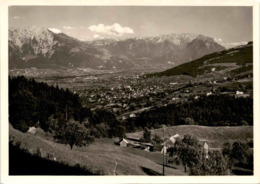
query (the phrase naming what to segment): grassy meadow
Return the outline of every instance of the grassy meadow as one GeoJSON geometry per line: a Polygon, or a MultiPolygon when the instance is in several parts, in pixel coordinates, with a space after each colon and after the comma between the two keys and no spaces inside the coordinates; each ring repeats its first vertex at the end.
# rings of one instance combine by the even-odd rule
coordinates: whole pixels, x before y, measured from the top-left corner
{"type": "MultiPolygon", "coordinates": [[[[149,153],[142,150],[137,150],[134,148],[125,148],[115,145],[114,142],[118,140],[112,139],[96,139],[95,143],[92,144],[86,147],[74,147],[71,151],[70,146],[56,143],[48,136],[43,132],[38,129],[39,133],[35,135],[28,133],[23,133],[15,129],[10,125],[9,134],[12,138],[14,142],[21,142],[21,147],[26,149],[32,154],[40,151],[40,156],[44,158],[51,157],[47,155],[50,155],[54,158],[59,162],[61,162],[70,166],[74,166],[78,164],[82,167],[86,168],[90,172],[94,174],[96,173],[100,173],[103,175],[161,175],[162,173],[162,159],[162,155],[159,153],[149,153]]],[[[186,175],[184,172],[182,167],[166,167],[165,172],[168,175],[186,175]]]]}
{"type": "MultiPolygon", "coordinates": [[[[196,137],[200,140],[205,141],[207,141],[211,149],[212,148],[220,148],[226,142],[228,142],[233,143],[233,142],[238,140],[243,141],[245,141],[253,139],[253,127],[251,126],[221,126],[213,127],[193,125],[181,125],[177,126],[167,127],[165,130],[165,137],[172,135],[179,134],[181,138],[182,137],[186,134],[188,134],[196,137]]],[[[143,136],[143,131],[138,131],[140,132],[129,133],[128,132],[127,137],[137,139],[143,136]]],[[[163,137],[163,129],[154,129],[150,131],[153,133],[151,134],[157,134],[161,137],[163,137]]]]}

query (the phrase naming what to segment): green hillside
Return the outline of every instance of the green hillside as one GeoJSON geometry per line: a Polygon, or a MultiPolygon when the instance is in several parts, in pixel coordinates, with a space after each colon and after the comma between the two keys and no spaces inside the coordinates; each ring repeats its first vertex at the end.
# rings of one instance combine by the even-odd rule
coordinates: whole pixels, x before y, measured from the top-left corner
{"type": "Polygon", "coordinates": [[[210,73],[223,71],[225,73],[236,74],[252,70],[253,66],[252,67],[253,61],[253,45],[250,41],[247,45],[229,49],[224,51],[218,52],[213,53],[202,57],[198,59],[178,66],[167,70],[162,72],[149,74],[146,76],[151,77],[155,76],[159,77],[163,76],[184,75],[188,75],[194,77],[210,73]]]}
{"type": "MultiPolygon", "coordinates": [[[[230,127],[232,126],[212,127],[205,126],[191,125],[181,125],[177,126],[167,127],[165,131],[165,137],[169,137],[167,136],[172,135],[178,134],[182,137],[187,134],[194,136],[201,140],[207,141],[211,149],[212,148],[221,148],[223,144],[223,143],[228,142],[233,143],[231,142],[239,141],[238,140],[247,142],[253,139],[253,127],[251,126],[236,126],[230,127]]],[[[141,131],[139,132],[129,133],[128,132],[127,137],[137,139],[143,136],[143,132],[141,131]]],[[[163,137],[163,129],[153,129],[155,130],[151,130],[152,134],[156,134],[160,136],[161,137],[163,137]]]]}
{"type": "MultiPolygon", "coordinates": [[[[9,134],[13,143],[21,142],[20,147],[29,151],[29,153],[33,154],[40,152],[41,157],[45,159],[49,159],[53,160],[55,158],[57,162],[65,164],[67,166],[75,167],[75,165],[85,169],[90,173],[94,174],[111,175],[161,175],[162,171],[162,163],[158,163],[161,157],[161,153],[153,153],[145,152],[142,150],[130,150],[136,148],[126,148],[118,146],[114,144],[115,139],[98,139],[92,144],[87,147],[75,147],[72,151],[68,145],[59,144],[54,141],[41,130],[37,129],[38,133],[35,135],[28,133],[23,133],[15,129],[9,124],[9,134]]],[[[175,168],[170,167],[166,168],[166,175],[186,175],[180,165],[175,168]]],[[[46,173],[46,171],[41,171],[42,173],[46,173]]],[[[20,166],[14,165],[16,167],[21,167],[20,166]]],[[[23,165],[22,168],[27,166],[23,165]]]]}

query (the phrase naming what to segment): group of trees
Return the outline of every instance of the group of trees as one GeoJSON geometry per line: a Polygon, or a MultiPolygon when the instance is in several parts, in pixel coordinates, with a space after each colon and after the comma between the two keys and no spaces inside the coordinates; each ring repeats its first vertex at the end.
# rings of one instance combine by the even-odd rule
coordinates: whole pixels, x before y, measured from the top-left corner
{"type": "Polygon", "coordinates": [[[176,104],[172,104],[165,107],[159,107],[152,110],[141,113],[139,117],[137,117],[135,122],[135,126],[154,128],[158,128],[160,125],[165,124],[169,126],[188,124],[195,124],[207,126],[226,126],[249,125],[253,125],[253,101],[252,97],[242,98],[235,98],[234,96],[224,95],[213,95],[209,96],[202,96],[197,100],[190,102],[185,102],[176,104]]]}
{"type": "Polygon", "coordinates": [[[118,137],[122,138],[125,136],[126,128],[126,124],[120,121],[116,118],[115,114],[106,110],[102,109],[98,109],[90,116],[88,118],[88,125],[91,129],[91,134],[96,137],[118,137]]]}
{"type": "Polygon", "coordinates": [[[184,171],[189,173],[191,175],[228,175],[234,171],[234,167],[238,168],[242,168],[253,171],[253,152],[250,148],[248,144],[240,141],[234,142],[233,144],[227,143],[223,144],[222,151],[218,150],[208,151],[208,155],[206,158],[206,153],[203,148],[203,145],[199,143],[198,138],[188,135],[184,135],[183,139],[177,139],[174,147],[168,149],[170,156],[178,165],[181,164],[184,166],[184,171]]]}
{"type": "Polygon", "coordinates": [[[174,147],[168,149],[170,156],[175,158],[176,165],[177,164],[182,164],[184,167],[184,171],[186,172],[188,171],[190,175],[225,175],[229,173],[230,171],[228,167],[228,163],[227,162],[219,151],[214,151],[207,153],[209,154],[207,158],[206,157],[202,145],[199,144],[199,142],[196,137],[193,137],[189,135],[185,135],[182,139],[177,139],[174,147]]]}
{"type": "Polygon", "coordinates": [[[251,150],[249,145],[246,143],[239,141],[235,142],[232,145],[229,143],[228,142],[224,144],[223,145],[222,153],[226,160],[228,161],[229,165],[230,168],[235,167],[245,168],[246,169],[253,170],[253,150],[251,150]]]}
{"type": "Polygon", "coordinates": [[[93,113],[91,110],[82,106],[81,101],[78,95],[71,92],[67,89],[65,90],[61,88],[47,85],[46,83],[41,82],[37,82],[33,79],[28,79],[22,76],[17,77],[9,77],[9,120],[13,127],[25,133],[31,126],[40,126],[44,131],[53,133],[55,139],[62,143],[69,144],[72,150],[74,145],[81,146],[86,145],[94,141],[94,137],[124,137],[126,129],[124,124],[117,120],[116,116],[112,113],[104,110],[98,110],[93,113]]]}

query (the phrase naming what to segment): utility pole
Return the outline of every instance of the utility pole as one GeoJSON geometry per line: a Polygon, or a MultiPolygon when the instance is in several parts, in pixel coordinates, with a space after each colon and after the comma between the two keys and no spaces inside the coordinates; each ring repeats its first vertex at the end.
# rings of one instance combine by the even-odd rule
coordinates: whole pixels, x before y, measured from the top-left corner
{"type": "Polygon", "coordinates": [[[164,162],[164,157],[165,143],[165,139],[164,141],[165,133],[165,128],[163,128],[163,175],[165,175],[165,171],[164,164],[165,160],[164,162]]]}
{"type": "Polygon", "coordinates": [[[66,122],[67,120],[67,104],[66,106],[66,122]]]}

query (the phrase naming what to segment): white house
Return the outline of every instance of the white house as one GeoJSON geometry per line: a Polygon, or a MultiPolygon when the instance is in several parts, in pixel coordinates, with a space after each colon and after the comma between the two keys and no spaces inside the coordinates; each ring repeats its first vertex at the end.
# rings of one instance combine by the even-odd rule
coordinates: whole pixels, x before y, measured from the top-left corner
{"type": "Polygon", "coordinates": [[[129,117],[132,118],[136,117],[136,116],[133,112],[132,115],[131,113],[129,117]]]}
{"type": "Polygon", "coordinates": [[[29,130],[27,132],[32,134],[35,135],[36,133],[36,128],[34,127],[29,127],[29,130]]]}
{"type": "Polygon", "coordinates": [[[174,134],[176,135],[170,136],[169,140],[170,140],[174,143],[175,143],[177,138],[179,138],[179,134],[174,134]]]}
{"type": "Polygon", "coordinates": [[[243,95],[243,92],[241,91],[236,91],[236,95],[243,95]]]}
{"type": "Polygon", "coordinates": [[[211,90],[210,92],[207,92],[206,96],[208,96],[212,95],[212,94],[211,90]]]}

